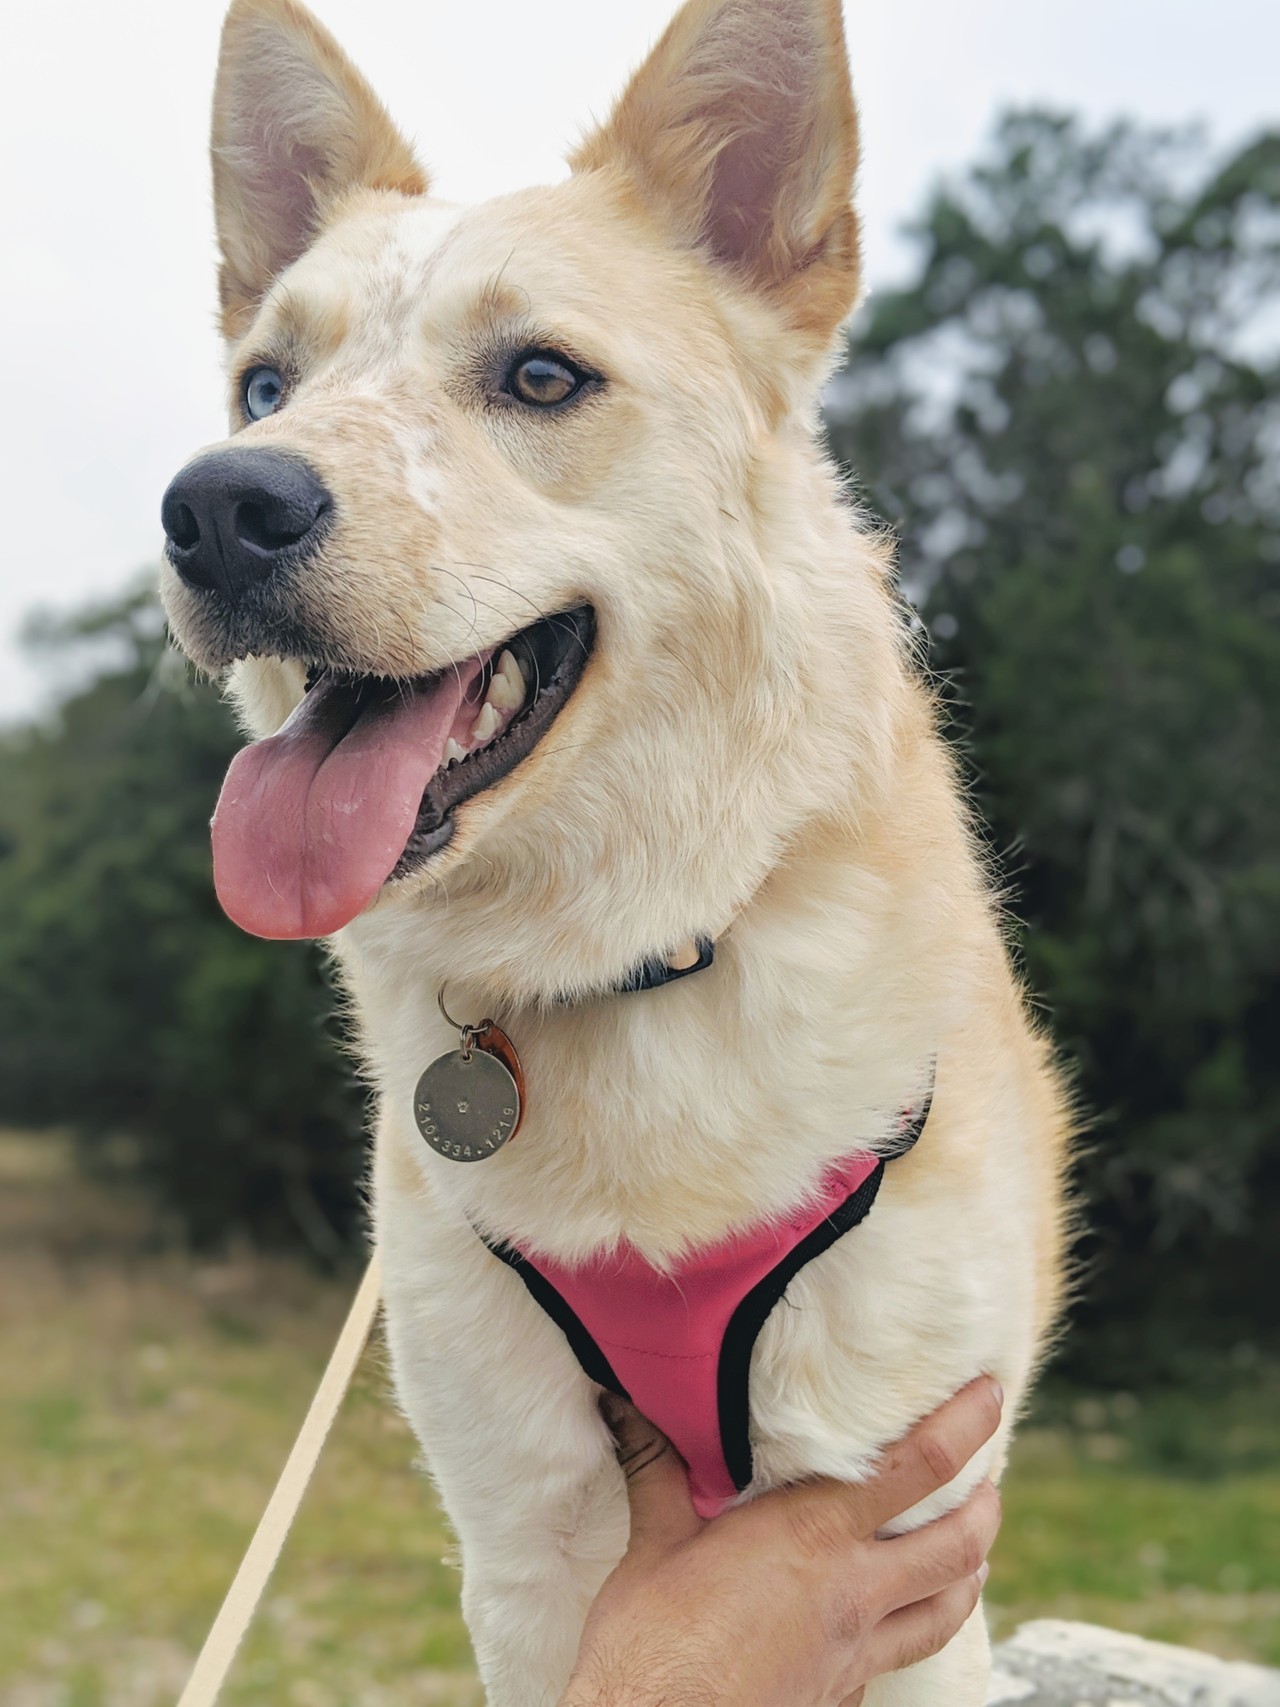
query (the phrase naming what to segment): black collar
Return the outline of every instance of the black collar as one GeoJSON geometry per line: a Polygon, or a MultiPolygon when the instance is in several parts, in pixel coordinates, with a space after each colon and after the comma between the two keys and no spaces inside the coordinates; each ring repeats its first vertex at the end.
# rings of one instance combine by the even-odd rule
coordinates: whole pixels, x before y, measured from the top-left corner
{"type": "Polygon", "coordinates": [[[697,951],[697,959],[687,966],[674,966],[664,958],[655,956],[642,962],[612,988],[616,994],[636,993],[661,987],[710,967],[714,958],[714,945],[711,939],[703,937],[695,940],[694,945],[697,951]]]}

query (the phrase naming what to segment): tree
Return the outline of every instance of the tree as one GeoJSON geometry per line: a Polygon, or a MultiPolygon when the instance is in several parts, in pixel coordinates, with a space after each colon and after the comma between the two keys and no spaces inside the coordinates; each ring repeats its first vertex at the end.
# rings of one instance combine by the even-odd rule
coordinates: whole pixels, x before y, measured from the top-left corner
{"type": "Polygon", "coordinates": [[[191,1239],[206,1244],[240,1231],[261,1240],[299,1242],[326,1261],[339,1255],[356,1230],[362,1097],[328,1030],[330,999],[314,950],[249,939],[222,917],[212,890],[207,822],[223,773],[238,741],[230,716],[211,687],[196,684],[166,643],[154,595],[142,592],[65,624],[45,623],[32,635],[64,677],[77,675],[77,653],[96,653],[101,671],[67,697],[52,720],[8,734],[0,747],[0,1120],[70,1126],[91,1166],[123,1165],[138,1175],[191,1239]]]}
{"type": "Polygon", "coordinates": [[[919,271],[905,288],[874,302],[833,390],[831,441],[901,537],[903,584],[921,608],[985,815],[1009,871],[1028,975],[1078,1072],[1082,1107],[1094,1119],[1082,1170],[1093,1232],[1079,1362],[1131,1369],[1136,1355],[1169,1362],[1188,1335],[1246,1336],[1272,1319],[1262,1279],[1280,1232],[1280,771],[1280,392],[1263,320],[1280,284],[1280,136],[1264,136],[1212,170],[1194,140],[1119,126],[1093,137],[1070,119],[1028,112],[1002,122],[991,158],[936,195],[919,228],[919,271]]]}

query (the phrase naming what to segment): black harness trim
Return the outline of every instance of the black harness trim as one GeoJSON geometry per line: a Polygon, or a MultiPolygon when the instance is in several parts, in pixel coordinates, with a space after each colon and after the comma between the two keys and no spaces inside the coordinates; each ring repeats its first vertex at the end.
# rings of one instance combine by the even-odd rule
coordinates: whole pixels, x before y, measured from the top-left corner
{"type": "Polygon", "coordinates": [[[724,1332],[717,1368],[717,1410],[723,1458],[735,1487],[740,1493],[752,1482],[753,1456],[749,1434],[750,1413],[749,1402],[750,1365],[754,1347],[765,1322],[799,1271],[862,1221],[870,1211],[883,1180],[885,1165],[883,1159],[862,1185],[792,1249],[737,1305],[724,1332]]]}
{"type": "Polygon", "coordinates": [[[736,1306],[723,1336],[717,1370],[717,1409],[723,1457],[736,1489],[741,1492],[749,1486],[753,1475],[753,1458],[749,1432],[750,1416],[749,1391],[751,1358],[761,1330],[790,1283],[801,1270],[867,1217],[876,1199],[885,1174],[886,1162],[904,1154],[915,1145],[927,1120],[932,1100],[932,1089],[919,1110],[902,1126],[893,1152],[882,1160],[861,1186],[797,1244],[736,1306]]]}
{"type": "Polygon", "coordinates": [[[621,1383],[604,1353],[577,1314],[556,1288],[517,1250],[505,1242],[495,1243],[485,1239],[488,1249],[518,1275],[534,1300],[562,1331],[585,1374],[598,1385],[629,1401],[630,1395],[621,1383]]]}

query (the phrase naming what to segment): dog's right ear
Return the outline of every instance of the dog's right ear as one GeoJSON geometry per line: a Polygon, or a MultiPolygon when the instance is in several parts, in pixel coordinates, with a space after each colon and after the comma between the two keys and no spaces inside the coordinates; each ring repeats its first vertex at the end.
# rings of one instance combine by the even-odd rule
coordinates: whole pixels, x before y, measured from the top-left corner
{"type": "Polygon", "coordinates": [[[423,195],[428,183],[412,152],[371,89],[323,26],[297,0],[233,0],[224,25],[214,100],[211,146],[216,224],[221,253],[220,288],[223,333],[230,339],[241,335],[273,280],[308,248],[339,198],[355,187],[423,195]]]}
{"type": "Polygon", "coordinates": [[[859,288],[858,225],[850,200],[857,158],[857,126],[843,33],[840,0],[687,0],[603,124],[587,138],[570,159],[575,171],[620,173],[634,195],[658,212],[677,241],[697,247],[711,260],[770,301],[815,349],[826,352],[838,325],[854,304],[859,288]]]}

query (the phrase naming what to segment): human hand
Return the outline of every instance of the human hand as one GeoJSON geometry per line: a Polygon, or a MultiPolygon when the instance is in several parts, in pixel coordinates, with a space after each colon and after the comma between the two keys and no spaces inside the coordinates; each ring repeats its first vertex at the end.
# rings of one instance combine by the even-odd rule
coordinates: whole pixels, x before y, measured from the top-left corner
{"type": "Polygon", "coordinates": [[[885,1452],[877,1475],[859,1486],[822,1479],[775,1491],[706,1523],[693,1512],[684,1465],[668,1442],[631,1407],[611,1398],[604,1401],[627,1480],[632,1528],[626,1556],[605,1583],[587,1617],[575,1672],[560,1707],[711,1707],[856,1707],[869,1680],[937,1653],[956,1633],[976,1606],[986,1574],[985,1558],[1000,1525],[999,1495],[986,1480],[956,1510],[909,1534],[880,1539],[878,1530],[950,1481],[997,1430],[1003,1401],[998,1385],[985,1377],[972,1383],[885,1452]]]}

